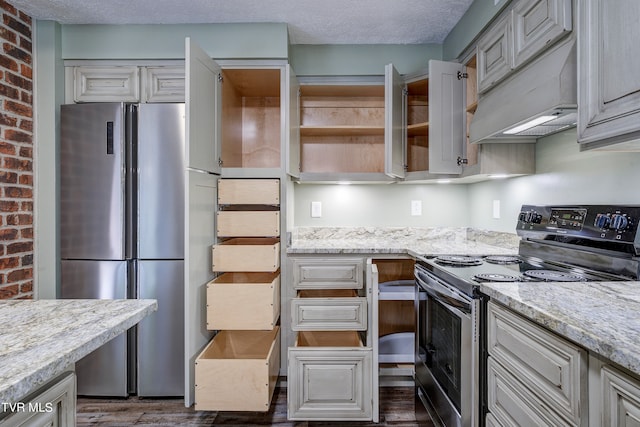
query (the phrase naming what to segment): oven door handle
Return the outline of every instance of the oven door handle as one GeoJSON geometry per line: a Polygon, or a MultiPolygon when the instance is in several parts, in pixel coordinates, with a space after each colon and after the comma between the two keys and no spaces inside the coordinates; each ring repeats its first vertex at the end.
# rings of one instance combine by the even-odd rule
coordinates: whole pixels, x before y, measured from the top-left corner
{"type": "Polygon", "coordinates": [[[422,268],[416,265],[415,276],[417,285],[434,298],[446,305],[457,308],[468,314],[471,313],[471,298],[456,290],[432,275],[422,268]]]}

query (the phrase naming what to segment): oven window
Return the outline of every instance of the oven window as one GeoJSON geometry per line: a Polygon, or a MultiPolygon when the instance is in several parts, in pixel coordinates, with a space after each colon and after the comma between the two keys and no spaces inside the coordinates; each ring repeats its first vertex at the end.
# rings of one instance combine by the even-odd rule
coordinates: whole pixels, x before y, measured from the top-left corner
{"type": "Polygon", "coordinates": [[[428,311],[430,339],[430,367],[433,375],[454,404],[457,410],[460,411],[461,389],[460,391],[461,373],[460,365],[461,357],[461,319],[450,311],[441,303],[429,297],[428,311]]]}

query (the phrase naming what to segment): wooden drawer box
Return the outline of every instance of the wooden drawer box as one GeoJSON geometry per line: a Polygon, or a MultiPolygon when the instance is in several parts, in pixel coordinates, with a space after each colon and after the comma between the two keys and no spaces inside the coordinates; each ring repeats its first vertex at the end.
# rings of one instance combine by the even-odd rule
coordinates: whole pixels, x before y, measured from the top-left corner
{"type": "Polygon", "coordinates": [[[218,237],[276,237],[280,235],[280,211],[218,211],[216,220],[218,237]]]}
{"type": "Polygon", "coordinates": [[[212,330],[272,330],[277,322],[280,312],[280,273],[225,273],[213,280],[207,284],[207,329],[212,330]]]}
{"type": "Polygon", "coordinates": [[[278,179],[220,179],[218,186],[218,205],[280,205],[280,183],[278,179]]]}
{"type": "Polygon", "coordinates": [[[364,284],[363,260],[359,258],[311,259],[297,258],[293,260],[293,280],[295,289],[362,289],[364,284]]]}
{"type": "Polygon", "coordinates": [[[280,329],[277,327],[270,331],[220,331],[197,358],[195,364],[195,409],[211,411],[268,411],[278,377],[280,365],[280,329]]]}
{"type": "Polygon", "coordinates": [[[278,270],[280,266],[280,243],[278,238],[233,238],[213,246],[212,251],[212,268],[214,272],[274,272],[278,270]]]}
{"type": "Polygon", "coordinates": [[[295,347],[288,348],[288,420],[324,420],[328,421],[351,420],[372,420],[372,348],[363,347],[357,332],[352,331],[328,332],[298,332],[295,347]]]}
{"type": "Polygon", "coordinates": [[[318,331],[339,330],[367,330],[367,302],[366,298],[358,296],[355,290],[349,289],[338,289],[334,290],[302,290],[298,292],[297,297],[292,299],[291,307],[292,331],[314,330],[318,331]]]}

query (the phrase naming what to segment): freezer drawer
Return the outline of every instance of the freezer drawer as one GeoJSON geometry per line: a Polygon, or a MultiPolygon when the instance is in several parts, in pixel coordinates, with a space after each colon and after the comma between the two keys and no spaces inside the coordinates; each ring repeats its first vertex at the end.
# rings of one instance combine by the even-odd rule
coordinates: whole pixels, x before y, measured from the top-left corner
{"type": "Polygon", "coordinates": [[[280,329],[277,325],[272,331],[220,331],[196,359],[195,368],[195,409],[213,411],[268,411],[280,368],[280,329]]]}
{"type": "MultiPolygon", "coordinates": [[[[128,262],[124,261],[70,261],[62,260],[61,265],[61,299],[123,299],[127,297],[128,262]]],[[[97,396],[118,396],[123,397],[128,395],[127,368],[129,354],[127,346],[127,334],[121,334],[105,344],[76,363],[77,387],[78,395],[97,396]]]]}
{"type": "Polygon", "coordinates": [[[214,272],[274,272],[278,270],[280,266],[280,243],[278,238],[234,238],[213,246],[212,251],[212,267],[214,272]]]}
{"type": "Polygon", "coordinates": [[[280,314],[280,273],[225,273],[213,280],[207,284],[207,330],[273,330],[280,314]]]}
{"type": "Polygon", "coordinates": [[[288,420],[314,420],[339,421],[372,420],[373,378],[372,366],[373,362],[372,349],[363,345],[357,332],[351,331],[330,332],[309,331],[298,333],[295,346],[288,349],[288,420]]]}
{"type": "Polygon", "coordinates": [[[337,289],[335,290],[304,290],[298,291],[297,297],[292,299],[291,304],[292,330],[296,331],[309,330],[327,331],[332,330],[367,330],[367,301],[365,297],[359,297],[354,289],[337,289]]]}
{"type": "Polygon", "coordinates": [[[137,326],[137,395],[146,397],[167,396],[184,396],[184,260],[160,261],[138,261],[138,297],[144,299],[156,299],[158,303],[158,311],[143,319],[137,326]]]}

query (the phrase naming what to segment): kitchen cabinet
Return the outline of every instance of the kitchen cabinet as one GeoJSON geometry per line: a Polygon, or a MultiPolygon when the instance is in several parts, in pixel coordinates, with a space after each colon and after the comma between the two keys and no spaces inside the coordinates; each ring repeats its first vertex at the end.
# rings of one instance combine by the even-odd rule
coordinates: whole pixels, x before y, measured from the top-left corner
{"type": "Polygon", "coordinates": [[[587,370],[587,351],[548,331],[505,307],[489,301],[487,312],[487,347],[488,351],[487,366],[488,409],[498,425],[563,425],[586,426],[589,418],[585,407],[588,399],[587,370]]]}
{"type": "MultiPolygon", "coordinates": [[[[76,425],[76,375],[72,372],[67,372],[46,385],[21,401],[20,402],[25,405],[23,409],[10,415],[5,418],[0,419],[0,426],[13,427],[46,427],[50,426],[63,427],[71,427],[76,425]]],[[[18,402],[7,402],[13,404],[17,404],[18,402]]]]}
{"type": "Polygon", "coordinates": [[[578,141],[583,149],[600,148],[618,150],[639,150],[640,145],[640,83],[635,72],[640,66],[640,58],[635,54],[640,36],[640,28],[634,24],[634,18],[640,14],[640,3],[632,0],[605,2],[594,0],[581,1],[578,10],[579,31],[578,44],[578,141]]]}
{"type": "Polygon", "coordinates": [[[140,68],[141,76],[141,102],[153,103],[166,102],[184,102],[185,86],[185,73],[184,66],[146,66],[140,68]]]}
{"type": "Polygon", "coordinates": [[[479,94],[485,92],[558,41],[572,30],[572,7],[571,0],[520,0],[513,3],[512,7],[504,11],[477,42],[478,89],[479,94]]]}
{"type": "Polygon", "coordinates": [[[640,425],[640,377],[621,368],[594,354],[590,354],[589,361],[589,401],[590,427],[618,427],[640,425]]]}
{"type": "Polygon", "coordinates": [[[195,362],[195,401],[197,410],[233,410],[268,411],[280,368],[280,328],[278,324],[280,313],[280,251],[279,214],[280,202],[280,179],[238,179],[220,178],[218,186],[217,234],[219,242],[212,247],[211,271],[222,274],[207,284],[207,329],[219,331],[195,362]],[[255,225],[262,218],[264,223],[255,225]]]}
{"type": "Polygon", "coordinates": [[[312,255],[290,257],[293,281],[292,290],[297,295],[291,299],[291,330],[295,332],[293,343],[288,348],[287,392],[288,396],[288,418],[294,420],[356,421],[361,420],[378,421],[377,304],[377,271],[375,265],[367,264],[367,279],[365,284],[362,258],[312,255]]]}

